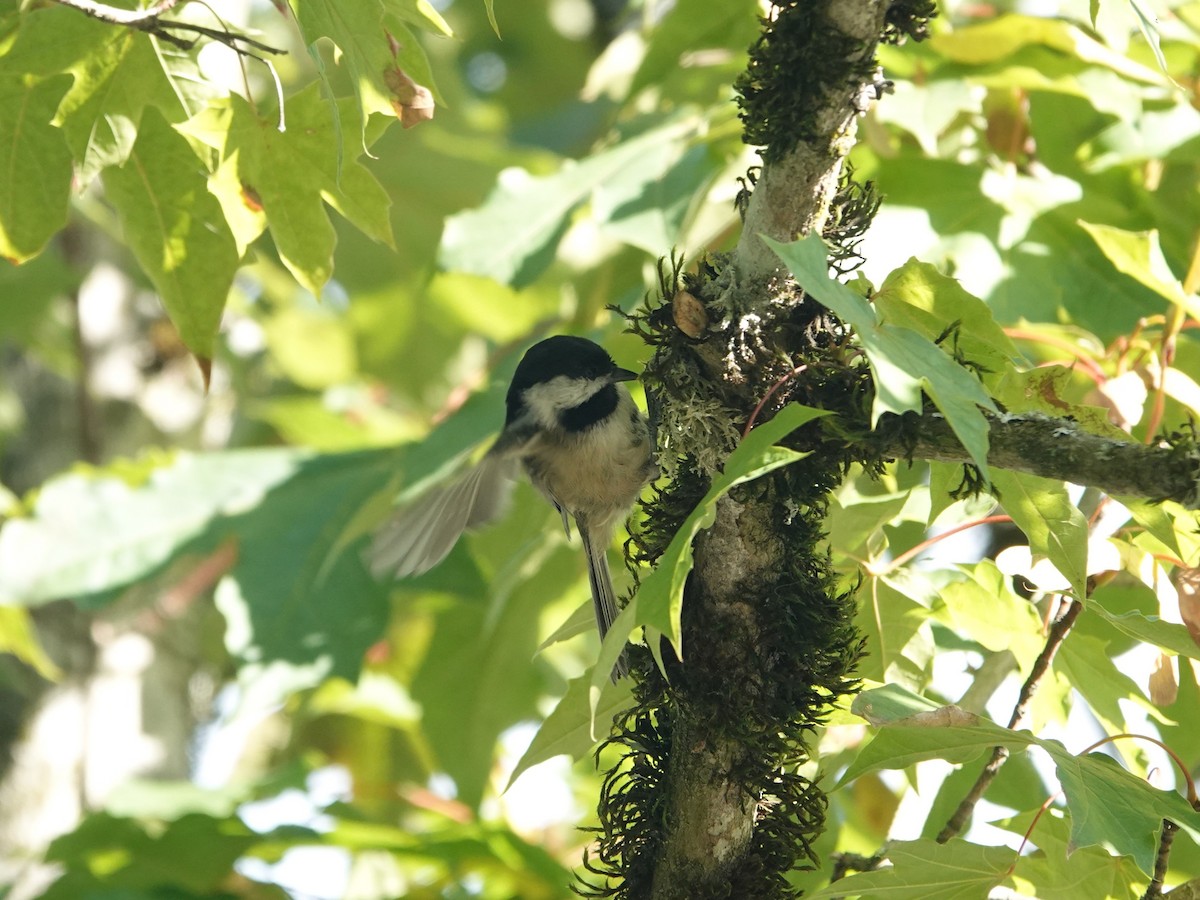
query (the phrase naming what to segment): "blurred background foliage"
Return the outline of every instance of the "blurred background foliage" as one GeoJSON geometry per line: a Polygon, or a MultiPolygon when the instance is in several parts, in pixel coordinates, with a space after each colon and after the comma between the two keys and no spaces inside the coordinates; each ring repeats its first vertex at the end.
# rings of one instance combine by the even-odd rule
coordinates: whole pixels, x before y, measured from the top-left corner
{"type": "MultiPolygon", "coordinates": [[[[409,75],[429,73],[435,116],[404,129],[354,69],[358,51],[314,39],[325,4],[295,0],[301,25],[282,4],[228,0],[214,7],[227,22],[288,53],[272,59],[287,100],[283,133],[270,70],[210,42],[192,54],[49,3],[0,0],[0,121],[14,122],[18,101],[46,113],[31,133],[46,146],[42,177],[9,177],[0,190],[8,256],[25,261],[0,268],[0,474],[7,517],[0,538],[1,856],[12,897],[562,897],[582,858],[598,785],[587,733],[569,716],[541,732],[534,757],[550,759],[503,790],[536,729],[594,658],[581,556],[526,487],[504,525],[469,537],[439,569],[400,585],[376,583],[361,562],[366,535],[397,496],[445,475],[499,429],[505,382],[525,345],[548,332],[576,331],[603,341],[621,365],[637,368],[647,352],[604,307],[635,308],[656,285],[656,260],[678,248],[690,260],[731,246],[739,231],[733,201],[756,154],[742,145],[731,87],[759,26],[751,0],[536,0],[495,6],[475,1],[342,3],[356,14],[399,17],[413,29],[402,51],[409,75]],[[148,222],[159,205],[204,232],[175,302],[153,262],[170,233],[147,253],[148,222]],[[74,104],[62,103],[114,49],[128,40],[117,76],[74,104]],[[166,66],[198,91],[179,107],[147,86],[166,66]],[[33,56],[36,16],[56,16],[61,57],[33,56]],[[159,194],[131,176],[143,162],[162,167],[159,194]],[[118,138],[100,142],[96,122],[109,122],[118,138]]],[[[885,198],[860,251],[874,285],[912,256],[935,264],[989,304],[1035,373],[1011,388],[1055,411],[1084,403],[1139,441],[1187,422],[1200,406],[1200,347],[1194,337],[1200,197],[1200,2],[944,3],[929,42],[884,48],[880,60],[897,89],[864,117],[851,163],[885,198]]],[[[955,472],[918,463],[874,481],[852,472],[832,506],[830,543],[848,581],[865,572],[862,625],[871,647],[862,675],[954,701],[971,685],[1004,721],[1021,668],[1041,622],[989,559],[1019,536],[999,528],[953,549],[939,541],[934,567],[912,562],[929,534],[986,516],[991,501],[950,502],[955,472]]],[[[1193,769],[1200,761],[1197,681],[1184,644],[1165,653],[1101,615],[1081,618],[1079,642],[1038,700],[1035,727],[1081,750],[1098,728],[1160,733],[1193,769]]],[[[835,794],[821,850],[874,853],[886,839],[934,834],[975,773],[943,766],[919,794],[905,778],[873,771],[835,794]]],[[[1191,518],[1150,508],[1111,527],[1123,574],[1095,595],[1106,611],[1185,622],[1170,573],[1195,563],[1191,518]]],[[[1094,848],[1066,859],[1060,819],[1046,817],[1015,885],[1050,884],[1056,897],[1113,897],[1140,877],[1130,858],[1094,848]]],[[[996,822],[971,837],[1012,846],[1050,790],[1036,760],[1017,756],[995,784],[996,822]]],[[[862,722],[845,713],[822,736],[821,769],[833,776],[847,766],[865,738],[862,722]]],[[[1161,756],[1135,745],[1119,752],[1131,770],[1173,784],[1161,756]]],[[[1172,859],[1178,879],[1200,875],[1200,852],[1182,838],[1172,859]]],[[[16,162],[24,132],[10,123],[0,130],[16,162]]],[[[819,886],[829,872],[796,874],[797,885],[819,886]]]]}

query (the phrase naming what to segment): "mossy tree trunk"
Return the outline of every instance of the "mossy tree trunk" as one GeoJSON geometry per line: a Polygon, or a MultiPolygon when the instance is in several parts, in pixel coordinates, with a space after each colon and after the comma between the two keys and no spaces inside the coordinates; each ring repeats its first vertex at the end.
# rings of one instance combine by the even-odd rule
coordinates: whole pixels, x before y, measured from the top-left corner
{"type": "MultiPolygon", "coordinates": [[[[609,775],[602,798],[599,855],[590,865],[606,882],[583,893],[624,898],[794,897],[785,874],[799,866],[819,864],[811,844],[823,828],[826,800],[819,786],[797,773],[810,756],[806,740],[836,699],[853,690],[862,641],[853,624],[853,598],[837,588],[821,529],[829,496],[853,462],[873,472],[897,457],[972,461],[936,410],[868,423],[875,388],[842,323],[798,289],[762,235],[784,242],[818,232],[831,248],[830,266],[843,271],[854,267],[856,240],[868,226],[878,201],[844,166],[863,109],[887,89],[874,60],[879,42],[923,37],[935,4],[921,0],[793,0],[774,3],[738,86],[747,142],[761,147],[763,166],[749,175],[742,201],[744,231],[733,253],[703,258],[696,273],[663,272],[661,301],[633,320],[634,328],[656,349],[645,376],[659,415],[661,462],[671,484],[649,504],[648,527],[634,538],[634,558],[655,562],[744,432],[792,401],[836,411],[842,424],[837,435],[813,421],[786,441],[809,456],[734,490],[719,502],[715,522],[695,543],[695,565],[684,590],[682,663],[663,645],[667,679],[645,653],[637,669],[636,706],[617,723],[616,737],[627,755],[609,775]]],[[[1198,467],[1193,451],[1128,445],[1087,434],[1068,422],[1043,416],[993,417],[989,464],[1071,480],[1195,506],[1198,467]]]]}

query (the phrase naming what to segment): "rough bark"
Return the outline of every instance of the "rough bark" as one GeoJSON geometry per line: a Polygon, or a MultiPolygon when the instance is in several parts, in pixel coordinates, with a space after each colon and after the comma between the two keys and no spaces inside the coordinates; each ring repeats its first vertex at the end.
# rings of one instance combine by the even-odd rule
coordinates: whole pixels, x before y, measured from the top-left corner
{"type": "MultiPolygon", "coordinates": [[[[1152,446],[1091,434],[1072,421],[1035,413],[990,416],[988,465],[1096,488],[1110,495],[1154,501],[1173,500],[1193,509],[1200,503],[1200,455],[1194,445],[1152,446]]],[[[927,413],[904,432],[913,438],[894,442],[882,451],[890,457],[969,464],[971,459],[941,415],[927,413]]]]}
{"type": "MultiPolygon", "coordinates": [[[[727,343],[711,342],[694,350],[709,374],[724,363],[728,370],[718,375],[726,403],[748,415],[763,387],[726,364],[735,353],[769,359],[772,344],[782,338],[756,326],[782,310],[775,291],[783,266],[759,236],[764,234],[783,242],[824,227],[842,179],[844,159],[854,141],[860,98],[871,82],[860,74],[870,70],[889,4],[880,0],[843,0],[821,6],[825,20],[818,26],[842,33],[841,45],[853,48],[840,70],[858,75],[832,79],[809,111],[807,138],[768,155],[749,201],[742,238],[714,288],[727,306],[750,311],[727,343]]],[[[763,847],[761,813],[776,801],[769,766],[762,761],[763,722],[748,726],[744,737],[714,733],[690,700],[687,677],[677,683],[665,793],[665,832],[653,879],[653,899],[723,896],[722,890],[745,890],[744,869],[758,867],[766,871],[759,896],[783,895],[787,890],[778,881],[768,894],[771,866],[779,864],[778,851],[763,847]],[[748,786],[747,772],[768,772],[761,784],[748,786]]],[[[698,541],[684,608],[708,624],[695,639],[706,647],[683,665],[714,667],[729,659],[725,683],[716,690],[767,708],[779,699],[763,674],[739,670],[735,660],[763,652],[770,615],[754,598],[779,589],[780,573],[787,573],[795,547],[770,536],[778,524],[780,494],[755,498],[728,496],[719,502],[715,524],[698,541]]],[[[824,590],[792,592],[791,601],[814,610],[831,604],[824,590]]],[[[784,871],[809,852],[804,838],[799,836],[784,871]]],[[[806,833],[820,830],[824,800],[818,799],[806,833]]],[[[776,724],[777,729],[807,730],[818,717],[776,724]]],[[[739,699],[730,702],[729,719],[740,716],[739,699]]],[[[701,679],[705,690],[713,691],[712,678],[701,679]]]]}

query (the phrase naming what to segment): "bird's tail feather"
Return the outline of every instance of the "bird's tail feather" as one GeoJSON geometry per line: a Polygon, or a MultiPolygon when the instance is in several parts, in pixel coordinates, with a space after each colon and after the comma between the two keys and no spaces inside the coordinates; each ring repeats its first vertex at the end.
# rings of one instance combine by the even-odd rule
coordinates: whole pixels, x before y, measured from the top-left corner
{"type": "MultiPolygon", "coordinates": [[[[589,578],[597,626],[602,641],[618,614],[615,594],[611,581],[606,552],[608,542],[597,539],[582,522],[579,529],[587,561],[589,578]]],[[[629,672],[627,653],[623,650],[615,666],[611,676],[614,683],[620,676],[627,676],[629,672]]]]}

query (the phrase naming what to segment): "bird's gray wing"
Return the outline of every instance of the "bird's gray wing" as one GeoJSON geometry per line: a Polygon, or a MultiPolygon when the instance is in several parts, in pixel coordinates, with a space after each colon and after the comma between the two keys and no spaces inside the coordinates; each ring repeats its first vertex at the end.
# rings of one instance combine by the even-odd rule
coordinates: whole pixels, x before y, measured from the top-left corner
{"type": "Polygon", "coordinates": [[[390,574],[401,578],[425,572],[442,560],[450,551],[464,530],[484,525],[503,513],[518,465],[514,459],[490,453],[474,467],[454,481],[431,489],[409,504],[397,510],[376,532],[369,553],[370,570],[377,577],[390,574]]]}

